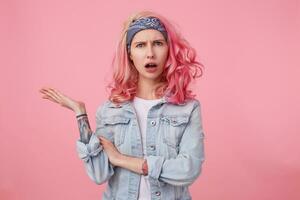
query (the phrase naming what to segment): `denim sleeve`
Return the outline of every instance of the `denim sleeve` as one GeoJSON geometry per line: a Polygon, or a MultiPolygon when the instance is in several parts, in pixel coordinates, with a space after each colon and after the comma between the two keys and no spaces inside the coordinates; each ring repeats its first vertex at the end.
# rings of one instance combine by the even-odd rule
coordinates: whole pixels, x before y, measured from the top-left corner
{"type": "Polygon", "coordinates": [[[103,149],[102,145],[100,143],[98,136],[104,136],[105,138],[105,127],[101,122],[101,117],[102,107],[97,108],[96,117],[96,131],[92,133],[92,134],[88,143],[83,143],[79,138],[77,141],[76,146],[78,155],[81,160],[82,158],[85,168],[86,172],[92,181],[93,181],[97,184],[101,184],[107,181],[114,173],[113,167],[110,163],[107,155],[103,149]]]}
{"type": "Polygon", "coordinates": [[[179,152],[177,157],[172,159],[166,159],[162,156],[147,156],[148,170],[148,178],[152,179],[158,185],[166,183],[177,186],[182,186],[191,185],[201,173],[202,165],[204,161],[204,136],[202,124],[200,104],[197,99],[195,106],[191,114],[189,122],[187,125],[179,145],[179,152]]]}

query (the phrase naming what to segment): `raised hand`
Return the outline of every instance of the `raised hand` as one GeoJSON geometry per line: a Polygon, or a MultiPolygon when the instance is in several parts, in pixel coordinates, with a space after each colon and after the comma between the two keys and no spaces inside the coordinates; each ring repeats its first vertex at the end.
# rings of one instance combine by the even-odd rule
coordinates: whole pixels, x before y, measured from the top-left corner
{"type": "Polygon", "coordinates": [[[56,89],[48,87],[44,87],[40,89],[39,92],[43,94],[42,98],[47,99],[55,103],[60,104],[60,105],[73,111],[77,114],[81,114],[86,112],[85,108],[85,104],[83,102],[74,100],[71,98],[63,94],[63,93],[56,89]]]}

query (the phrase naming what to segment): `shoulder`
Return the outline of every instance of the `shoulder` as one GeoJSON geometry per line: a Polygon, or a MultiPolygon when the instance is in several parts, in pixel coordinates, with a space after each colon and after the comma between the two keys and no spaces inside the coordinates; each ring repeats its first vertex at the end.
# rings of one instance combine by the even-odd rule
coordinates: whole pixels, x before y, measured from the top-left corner
{"type": "Polygon", "coordinates": [[[186,100],[184,103],[180,104],[177,104],[167,103],[167,106],[172,108],[176,110],[181,110],[185,111],[183,110],[189,111],[193,110],[197,107],[200,107],[200,101],[197,99],[188,99],[190,100],[186,100]]]}
{"type": "Polygon", "coordinates": [[[116,115],[120,114],[121,111],[122,113],[122,109],[119,108],[121,108],[129,102],[120,103],[120,105],[118,105],[114,103],[109,100],[107,100],[105,101],[97,107],[96,114],[96,116],[105,117],[105,116],[114,115],[112,114],[116,115]]]}
{"type": "MultiPolygon", "coordinates": [[[[168,118],[177,119],[180,121],[187,122],[192,115],[196,112],[195,110],[199,109],[200,105],[200,101],[196,99],[190,99],[181,104],[177,104],[167,103],[166,104],[163,108],[161,116],[168,118]]],[[[176,119],[175,121],[177,121],[176,119]]]]}

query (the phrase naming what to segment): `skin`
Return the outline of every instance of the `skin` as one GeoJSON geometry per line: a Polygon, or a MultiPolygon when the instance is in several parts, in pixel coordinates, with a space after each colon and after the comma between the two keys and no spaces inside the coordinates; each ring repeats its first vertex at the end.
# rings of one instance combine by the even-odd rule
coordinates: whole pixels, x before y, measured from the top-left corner
{"type": "MultiPolygon", "coordinates": [[[[162,34],[156,30],[149,29],[138,32],[134,37],[132,41],[129,58],[133,63],[139,73],[138,88],[136,96],[146,99],[158,99],[154,92],[156,87],[160,84],[160,80],[168,55],[168,46],[162,34]],[[158,70],[154,73],[148,73],[144,67],[147,62],[154,62],[158,64],[158,70]]],[[[139,174],[143,174],[142,170],[142,166],[145,160],[141,158],[133,157],[121,154],[111,142],[103,137],[99,137],[100,142],[111,163],[115,166],[125,168],[139,174]]],[[[85,104],[81,101],[77,101],[69,97],[58,90],[50,87],[43,87],[38,91],[42,94],[42,98],[49,100],[62,106],[63,107],[73,111],[75,115],[86,114],[85,104]]],[[[87,115],[81,117],[77,118],[78,125],[80,133],[80,138],[83,143],[88,143],[92,133],[87,115]]]]}
{"type": "Polygon", "coordinates": [[[154,92],[156,87],[160,84],[161,75],[164,69],[165,64],[168,56],[168,45],[162,33],[156,30],[152,29],[146,29],[148,30],[143,30],[137,33],[134,37],[131,44],[130,54],[130,58],[132,61],[135,67],[139,73],[139,77],[138,86],[137,96],[146,99],[157,99],[154,92]],[[148,73],[145,69],[145,64],[149,62],[153,62],[158,64],[158,70],[154,73],[148,73]]]}

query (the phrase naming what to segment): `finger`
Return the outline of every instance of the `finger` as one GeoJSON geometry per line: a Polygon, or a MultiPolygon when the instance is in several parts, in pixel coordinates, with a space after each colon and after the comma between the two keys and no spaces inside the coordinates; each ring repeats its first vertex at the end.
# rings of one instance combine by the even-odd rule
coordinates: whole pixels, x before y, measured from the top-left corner
{"type": "MultiPolygon", "coordinates": [[[[46,98],[44,97],[55,99],[55,97],[53,97],[53,95],[47,91],[45,90],[41,91],[39,91],[43,94],[43,98],[46,98]]],[[[57,99],[56,100],[57,102],[57,99]]]]}
{"type": "Polygon", "coordinates": [[[104,137],[100,136],[100,139],[106,142],[110,142],[110,140],[109,140],[104,137]]]}
{"type": "Polygon", "coordinates": [[[48,94],[48,97],[52,99],[59,104],[60,104],[60,100],[53,95],[52,94],[48,94]]]}
{"type": "Polygon", "coordinates": [[[56,103],[59,103],[60,101],[59,97],[53,93],[54,92],[49,89],[51,88],[47,88],[46,87],[42,88],[39,90],[41,93],[46,95],[50,97],[55,100],[56,103]]]}
{"type": "Polygon", "coordinates": [[[60,102],[58,102],[54,99],[52,97],[46,96],[44,96],[41,98],[48,99],[53,102],[58,103],[60,102]]]}
{"type": "Polygon", "coordinates": [[[53,92],[53,93],[59,97],[63,96],[62,95],[62,93],[58,90],[53,88],[49,88],[49,90],[53,92]]]}
{"type": "Polygon", "coordinates": [[[47,93],[47,90],[45,89],[41,89],[38,91],[44,94],[47,93]]]}
{"type": "Polygon", "coordinates": [[[43,89],[39,90],[41,93],[49,95],[49,94],[53,94],[52,93],[49,89],[43,89]]]}
{"type": "Polygon", "coordinates": [[[68,97],[60,92],[58,92],[56,91],[57,96],[59,96],[61,98],[66,98],[68,97]]]}
{"type": "Polygon", "coordinates": [[[104,145],[108,144],[108,142],[102,139],[100,139],[100,143],[104,145]]]}
{"type": "Polygon", "coordinates": [[[103,138],[99,137],[100,144],[101,143],[106,143],[106,142],[103,138]]]}
{"type": "Polygon", "coordinates": [[[112,144],[111,142],[103,140],[100,141],[100,142],[105,148],[109,148],[112,144]]]}
{"type": "Polygon", "coordinates": [[[59,100],[60,101],[62,106],[64,106],[68,108],[69,107],[63,104],[66,104],[62,102],[68,101],[71,100],[69,101],[74,101],[74,100],[60,92],[60,91],[56,89],[50,88],[50,92],[51,90],[56,96],[59,100]]]}
{"type": "Polygon", "coordinates": [[[49,90],[48,91],[47,89],[46,94],[52,98],[60,104],[61,102],[61,98],[54,93],[53,91],[49,90]]]}
{"type": "Polygon", "coordinates": [[[48,89],[45,87],[43,87],[38,90],[40,91],[44,91],[48,89]]]}
{"type": "Polygon", "coordinates": [[[50,87],[43,87],[39,90],[42,91],[49,91],[50,89],[50,87]]]}
{"type": "Polygon", "coordinates": [[[54,95],[58,100],[60,97],[55,89],[51,88],[49,88],[49,92],[54,95]]]}
{"type": "Polygon", "coordinates": [[[108,145],[104,143],[101,144],[104,149],[108,149],[108,145]]]}

